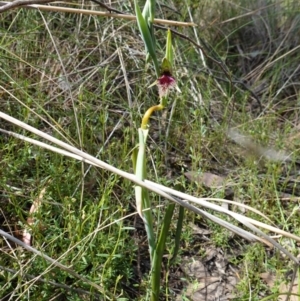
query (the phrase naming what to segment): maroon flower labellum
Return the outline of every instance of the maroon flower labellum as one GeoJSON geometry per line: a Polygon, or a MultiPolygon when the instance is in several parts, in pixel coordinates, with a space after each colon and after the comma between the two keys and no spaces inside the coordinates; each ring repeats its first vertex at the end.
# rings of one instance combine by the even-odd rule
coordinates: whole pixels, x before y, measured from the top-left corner
{"type": "Polygon", "coordinates": [[[164,71],[158,79],[157,82],[159,93],[160,98],[167,96],[168,93],[170,89],[176,88],[176,81],[175,79],[169,71],[164,71]]]}

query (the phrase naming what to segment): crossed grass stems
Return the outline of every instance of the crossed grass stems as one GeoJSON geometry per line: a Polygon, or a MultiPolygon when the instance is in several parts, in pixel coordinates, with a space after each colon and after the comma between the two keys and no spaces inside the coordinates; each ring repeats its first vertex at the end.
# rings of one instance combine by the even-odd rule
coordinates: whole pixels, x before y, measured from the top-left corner
{"type": "MultiPolygon", "coordinates": [[[[271,222],[268,218],[253,208],[231,201],[209,198],[200,199],[174,190],[159,184],[146,180],[146,151],[146,143],[148,132],[148,121],[152,112],[143,119],[141,128],[139,130],[139,139],[138,152],[133,154],[133,159],[135,167],[135,175],[120,170],[47,134],[42,132],[35,128],[0,111],[0,118],[12,123],[58,146],[57,148],[48,143],[44,143],[12,132],[1,130],[2,132],[22,140],[57,153],[86,163],[106,170],[116,174],[136,184],[137,209],[145,223],[148,238],[151,263],[151,300],[159,300],[161,264],[166,239],[176,204],[180,205],[180,213],[178,221],[174,252],[170,263],[174,262],[178,249],[183,218],[183,208],[190,210],[224,227],[250,241],[258,241],[264,243],[269,246],[274,246],[289,257],[297,266],[299,262],[297,259],[273,239],[257,228],[257,226],[261,227],[269,231],[300,241],[300,238],[287,232],[249,218],[209,202],[211,201],[231,203],[248,209],[261,216],[267,221],[271,222]],[[155,238],[151,210],[151,203],[149,197],[148,191],[152,191],[171,202],[167,207],[159,235],[155,238]],[[245,230],[204,211],[191,204],[196,203],[201,207],[224,213],[230,216],[258,235],[253,234],[245,230]]],[[[111,294],[106,292],[102,287],[84,278],[65,266],[54,260],[32,247],[25,245],[20,241],[1,230],[0,234],[24,247],[28,250],[42,257],[52,264],[66,271],[75,277],[85,282],[104,294],[109,299],[115,298],[111,294]]],[[[151,28],[154,16],[150,17],[153,12],[153,1],[147,1],[142,14],[136,4],[136,11],[141,33],[144,37],[144,41],[155,38],[151,34],[151,28]],[[147,38],[145,38],[145,31],[150,30],[147,38]]],[[[157,78],[161,75],[156,57],[155,49],[150,50],[157,78]]],[[[171,64],[172,58],[172,47],[169,36],[166,51],[166,58],[171,64]]],[[[161,97],[161,103],[153,110],[162,109],[166,106],[166,97],[161,97]]],[[[146,48],[148,52],[150,43],[146,48]]]]}

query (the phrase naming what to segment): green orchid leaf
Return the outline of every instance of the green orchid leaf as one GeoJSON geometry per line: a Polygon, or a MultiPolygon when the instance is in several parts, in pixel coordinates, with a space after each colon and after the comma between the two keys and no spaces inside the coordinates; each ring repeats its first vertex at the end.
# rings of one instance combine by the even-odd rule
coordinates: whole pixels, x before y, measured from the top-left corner
{"type": "Polygon", "coordinates": [[[173,55],[172,38],[170,29],[168,29],[166,45],[166,52],[165,56],[169,62],[171,66],[171,70],[172,69],[173,59],[173,55]]]}
{"type": "Polygon", "coordinates": [[[141,12],[136,0],[135,1],[135,9],[137,21],[140,33],[144,42],[147,53],[149,53],[153,61],[155,70],[158,77],[159,73],[159,68],[155,50],[155,40],[154,40],[147,22],[141,12]]]}
{"type": "Polygon", "coordinates": [[[169,29],[167,35],[166,48],[166,53],[161,64],[160,76],[161,75],[167,73],[172,74],[173,53],[171,34],[171,32],[169,29]]]}

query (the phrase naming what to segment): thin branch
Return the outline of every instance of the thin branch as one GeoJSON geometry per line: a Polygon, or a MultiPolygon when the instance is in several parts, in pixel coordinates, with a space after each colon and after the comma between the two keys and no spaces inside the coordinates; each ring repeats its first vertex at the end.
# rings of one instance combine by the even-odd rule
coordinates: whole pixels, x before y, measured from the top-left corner
{"type": "Polygon", "coordinates": [[[126,14],[121,11],[113,8],[112,7],[105,4],[97,0],[91,0],[91,1],[96,3],[101,7],[107,10],[107,11],[111,13],[112,12],[120,14],[126,14]]]}
{"type": "MultiPolygon", "coordinates": [[[[38,9],[44,11],[50,11],[59,12],[72,13],[86,15],[94,15],[104,17],[109,17],[130,20],[136,20],[136,16],[134,15],[124,14],[110,13],[99,11],[90,10],[84,9],[78,9],[66,7],[52,6],[48,5],[30,4],[24,4],[24,2],[30,3],[29,2],[30,0],[29,1],[17,0],[18,1],[22,1],[23,3],[22,7],[25,8],[33,8],[38,9]]],[[[162,19],[154,19],[154,23],[158,23],[167,25],[172,26],[196,26],[196,24],[191,22],[184,22],[174,21],[162,19]]],[[[5,8],[7,4],[12,4],[9,2],[5,2],[1,1],[0,6],[4,5],[5,8]]],[[[42,3],[53,2],[52,0],[47,1],[43,0],[37,0],[32,2],[36,3],[39,1],[45,1],[42,3]]],[[[2,6],[2,11],[0,11],[1,12],[5,11],[2,6]]]]}
{"type": "Polygon", "coordinates": [[[12,2],[0,2],[0,13],[16,8],[25,6],[29,5],[38,4],[42,4],[47,3],[54,2],[57,0],[16,0],[12,2]]]}

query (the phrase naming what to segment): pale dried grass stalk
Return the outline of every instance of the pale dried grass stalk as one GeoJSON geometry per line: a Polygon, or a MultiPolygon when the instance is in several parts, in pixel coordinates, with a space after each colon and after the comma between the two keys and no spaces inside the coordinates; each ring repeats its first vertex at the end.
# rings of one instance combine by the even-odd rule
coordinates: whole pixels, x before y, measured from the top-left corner
{"type": "MultiPolygon", "coordinates": [[[[54,6],[46,5],[32,4],[30,5],[21,6],[24,8],[34,8],[38,9],[42,11],[50,11],[68,13],[87,15],[91,16],[92,15],[104,17],[108,17],[129,20],[129,21],[133,20],[137,20],[135,15],[113,13],[98,11],[84,9],[80,9],[65,7],[54,6]]],[[[183,27],[198,26],[194,23],[190,22],[183,22],[161,19],[154,19],[154,23],[157,24],[162,24],[172,26],[179,26],[183,27]]],[[[6,5],[10,3],[11,2],[6,2],[2,1],[1,0],[0,5],[6,5]]]]}

